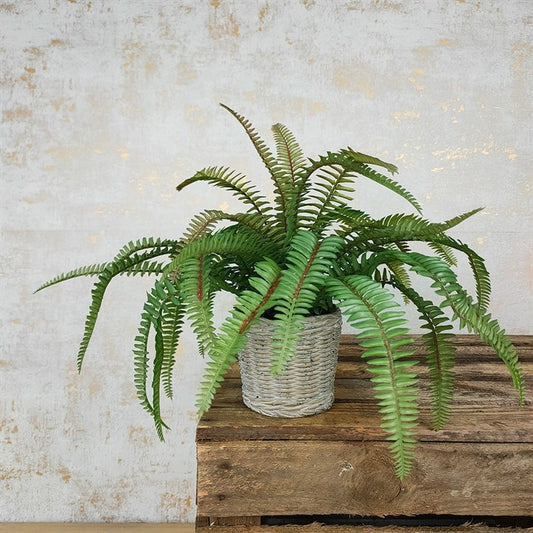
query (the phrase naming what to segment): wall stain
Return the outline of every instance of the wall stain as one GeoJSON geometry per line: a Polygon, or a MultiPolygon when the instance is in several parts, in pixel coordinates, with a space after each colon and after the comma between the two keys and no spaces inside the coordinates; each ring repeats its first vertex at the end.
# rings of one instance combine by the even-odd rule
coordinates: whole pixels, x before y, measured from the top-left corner
{"type": "Polygon", "coordinates": [[[32,67],[26,67],[28,66],[24,67],[24,74],[21,75],[19,79],[24,82],[26,86],[30,91],[34,91],[36,89],[36,85],[33,77],[36,71],[36,69],[32,67]]]}
{"type": "Polygon", "coordinates": [[[235,17],[235,14],[227,9],[220,0],[210,0],[210,5],[214,8],[210,11],[207,26],[210,38],[217,40],[226,37],[231,37],[235,38],[240,36],[240,26],[235,17]]]}
{"type": "Polygon", "coordinates": [[[319,102],[311,102],[308,107],[309,109],[309,114],[314,115],[324,110],[325,109],[325,105],[323,103],[319,102]]]}
{"type": "Polygon", "coordinates": [[[27,157],[25,153],[17,151],[11,151],[3,154],[3,158],[6,164],[22,168],[27,165],[27,157]]]}
{"type": "Polygon", "coordinates": [[[137,427],[130,426],[129,431],[129,440],[132,442],[137,444],[148,445],[151,443],[152,439],[151,437],[147,435],[145,428],[141,426],[137,427]]]}
{"type": "Polygon", "coordinates": [[[269,13],[270,9],[268,3],[264,3],[266,4],[261,8],[260,8],[258,16],[259,20],[259,22],[258,31],[262,31],[264,26],[267,15],[269,13]]]}
{"type": "Polygon", "coordinates": [[[420,79],[424,73],[424,69],[416,67],[412,69],[412,75],[407,78],[410,83],[415,87],[417,91],[422,91],[424,90],[424,86],[420,79]]]}
{"type": "Polygon", "coordinates": [[[178,64],[177,73],[177,85],[185,85],[189,83],[197,78],[197,74],[194,67],[190,62],[183,61],[178,64]]]}
{"type": "Polygon", "coordinates": [[[60,476],[61,475],[62,480],[66,483],[70,482],[71,478],[72,477],[70,472],[67,468],[63,467],[62,467],[57,470],[57,472],[60,476]]]}
{"type": "Polygon", "coordinates": [[[15,4],[1,3],[0,6],[0,11],[7,13],[17,14],[16,10],[16,6],[15,4]]]}
{"type": "Polygon", "coordinates": [[[394,112],[392,113],[392,117],[395,122],[401,122],[411,120],[416,120],[420,118],[420,112],[415,110],[409,110],[405,111],[400,111],[394,112]]]}
{"type": "MultiPolygon", "coordinates": [[[[171,521],[176,519],[176,517],[187,515],[191,508],[192,504],[192,500],[190,496],[183,497],[171,492],[166,491],[161,495],[160,500],[159,508],[163,515],[164,521],[171,521]]],[[[189,492],[188,487],[187,490],[180,491],[181,494],[189,492]]]]}
{"type": "Polygon", "coordinates": [[[3,111],[2,117],[5,122],[9,122],[25,120],[32,118],[32,112],[29,108],[25,107],[19,107],[17,108],[3,111]]]}

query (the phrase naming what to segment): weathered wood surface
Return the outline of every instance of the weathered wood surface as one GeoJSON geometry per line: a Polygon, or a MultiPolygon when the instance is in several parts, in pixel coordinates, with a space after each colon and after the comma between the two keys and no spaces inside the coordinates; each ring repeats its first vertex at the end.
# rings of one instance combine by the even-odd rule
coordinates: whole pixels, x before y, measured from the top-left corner
{"type": "Polygon", "coordinates": [[[413,474],[401,483],[394,475],[394,469],[386,444],[378,442],[332,441],[269,441],[243,442],[206,443],[198,449],[198,513],[204,515],[226,516],[247,515],[348,514],[370,516],[428,514],[527,516],[533,514],[533,447],[528,444],[424,443],[418,446],[413,474]]]}
{"type": "MultiPolygon", "coordinates": [[[[432,430],[427,402],[428,398],[427,377],[423,365],[419,365],[422,385],[420,439],[412,475],[402,482],[396,479],[365,367],[353,336],[342,336],[335,405],[328,413],[300,419],[272,419],[252,412],[242,404],[238,377],[229,378],[218,393],[213,407],[201,420],[197,430],[198,452],[198,514],[204,516],[232,516],[346,514],[369,516],[433,514],[533,516],[533,336],[511,337],[521,359],[529,394],[524,408],[517,407],[517,397],[505,368],[494,353],[472,336],[460,336],[458,342],[456,391],[451,420],[445,429],[438,432],[432,430]]],[[[419,355],[420,349],[418,340],[415,346],[419,355]]]]}
{"type": "MultiPolygon", "coordinates": [[[[220,533],[425,533],[503,533],[511,531],[517,531],[515,528],[505,528],[493,527],[482,525],[472,525],[466,524],[461,526],[443,527],[397,527],[393,526],[385,527],[361,526],[335,526],[316,524],[311,524],[303,526],[296,526],[292,525],[282,526],[242,526],[220,527],[216,526],[210,527],[197,527],[196,533],[207,533],[211,532],[220,533]]],[[[531,533],[533,528],[522,528],[518,530],[522,533],[531,533]]]]}
{"type": "MultiPolygon", "coordinates": [[[[419,435],[420,441],[478,442],[533,442],[533,336],[512,336],[521,360],[529,393],[524,408],[518,409],[518,398],[504,365],[490,349],[473,336],[466,335],[458,337],[457,374],[453,411],[451,421],[443,430],[436,432],[431,429],[431,418],[429,412],[429,392],[427,380],[427,367],[423,364],[418,365],[421,389],[420,405],[421,409],[419,435]]],[[[351,335],[342,335],[336,384],[336,400],[331,410],[317,416],[295,419],[273,419],[250,411],[241,401],[240,379],[234,373],[225,382],[216,396],[212,408],[202,418],[197,429],[197,441],[294,439],[345,440],[383,440],[377,408],[364,362],[360,358],[360,349],[351,335]]],[[[420,341],[415,344],[416,352],[420,354],[420,341]]]]}

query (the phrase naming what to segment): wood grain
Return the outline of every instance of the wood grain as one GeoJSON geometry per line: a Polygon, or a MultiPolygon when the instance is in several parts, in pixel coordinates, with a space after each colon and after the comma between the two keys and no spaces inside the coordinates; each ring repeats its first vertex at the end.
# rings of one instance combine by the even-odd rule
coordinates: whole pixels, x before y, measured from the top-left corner
{"type": "MultiPolygon", "coordinates": [[[[413,473],[401,483],[396,477],[380,422],[368,375],[353,336],[342,336],[336,384],[336,400],[332,410],[316,416],[296,419],[274,419],[253,413],[241,403],[239,377],[228,378],[218,393],[213,407],[200,421],[197,432],[198,474],[198,514],[204,516],[227,517],[246,516],[350,514],[368,516],[431,514],[533,516],[533,404],[530,395],[524,407],[520,408],[505,367],[493,352],[474,336],[459,336],[457,340],[457,376],[452,416],[446,428],[438,432],[432,430],[428,402],[429,394],[426,370],[420,371],[421,407],[419,438],[413,473]]],[[[533,336],[511,337],[520,357],[529,393],[533,390],[533,336]]],[[[422,357],[420,338],[416,337],[414,347],[417,357],[422,357]]]]}
{"type": "MultiPolygon", "coordinates": [[[[211,532],[222,533],[504,533],[510,531],[518,531],[513,528],[507,528],[491,527],[483,525],[472,525],[466,524],[462,526],[444,527],[396,527],[392,526],[388,527],[358,526],[332,526],[317,524],[310,524],[305,526],[257,526],[253,527],[247,526],[217,527],[218,528],[200,527],[196,529],[197,533],[207,533],[211,532]]],[[[533,529],[529,528],[524,528],[519,530],[522,533],[531,533],[533,529]]]]}
{"type": "Polygon", "coordinates": [[[528,516],[533,514],[533,462],[532,447],[528,444],[424,443],[418,446],[413,474],[402,482],[397,479],[386,444],[381,442],[257,441],[252,444],[248,442],[205,443],[198,449],[198,514],[210,516],[348,514],[372,516],[430,514],[528,516]]]}

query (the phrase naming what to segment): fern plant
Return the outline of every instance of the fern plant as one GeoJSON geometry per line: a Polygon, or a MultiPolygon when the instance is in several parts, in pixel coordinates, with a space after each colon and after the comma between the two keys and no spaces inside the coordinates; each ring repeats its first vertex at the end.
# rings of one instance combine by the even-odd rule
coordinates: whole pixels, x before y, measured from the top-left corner
{"type": "Polygon", "coordinates": [[[447,231],[480,211],[476,209],[436,224],[423,218],[421,206],[413,195],[379,168],[394,176],[396,166],[347,147],[312,159],[305,157],[293,134],[282,124],[273,125],[275,152],[270,149],[247,119],[225,105],[221,105],[241,124],[266,168],[275,190],[272,203],[243,175],[225,166],[206,167],[176,186],[179,191],[200,181],[229,191],[244,204],[243,212],[231,214],[209,209],[195,216],[181,239],[146,238],[126,244],[111,261],[72,270],[47,282],[37,290],[80,276],[96,277],[77,361],[80,370],[108,284],[118,275],[156,275],[156,281],[146,298],[133,348],[135,385],[141,405],[151,414],[161,440],[165,427],[160,407],[162,393],[171,398],[174,355],[185,320],[189,322],[197,337],[200,351],[208,360],[196,403],[200,414],[208,410],[219,385],[245,343],[248,328],[262,315],[277,319],[272,359],[272,373],[281,374],[293,355],[303,320],[308,316],[326,313],[338,306],[358,336],[369,371],[398,476],[403,479],[412,467],[418,414],[417,377],[405,311],[397,301],[399,295],[416,307],[420,316],[431,386],[434,427],[439,430],[449,418],[454,382],[454,352],[452,322],[477,334],[493,349],[507,367],[522,404],[524,397],[523,378],[516,351],[495,319],[488,314],[490,283],[483,259],[466,244],[447,235],[447,231]],[[391,215],[377,219],[352,204],[355,181],[366,178],[402,197],[415,213],[391,215]],[[477,287],[475,297],[468,295],[454,273],[457,253],[466,255],[477,287]],[[213,318],[213,299],[218,291],[232,292],[236,300],[232,309],[217,331],[213,318]],[[413,274],[429,279],[436,301],[430,301],[410,284],[413,274]],[[427,253],[411,251],[414,242],[427,244],[427,253]],[[148,351],[153,336],[153,355],[148,351]]]}

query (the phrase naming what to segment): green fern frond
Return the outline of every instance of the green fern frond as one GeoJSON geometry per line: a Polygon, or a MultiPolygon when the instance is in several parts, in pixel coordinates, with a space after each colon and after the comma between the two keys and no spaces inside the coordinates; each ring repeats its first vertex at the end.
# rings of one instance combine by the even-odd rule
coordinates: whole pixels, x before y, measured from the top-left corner
{"type": "Polygon", "coordinates": [[[318,234],[336,218],[337,210],[347,208],[346,203],[350,201],[353,193],[355,189],[351,186],[354,181],[354,175],[342,167],[334,164],[333,166],[324,168],[317,172],[313,183],[304,194],[300,210],[300,223],[303,227],[307,227],[318,234]]]}
{"type": "Polygon", "coordinates": [[[285,237],[284,233],[274,223],[273,218],[269,215],[262,215],[255,213],[234,213],[236,214],[227,213],[223,218],[228,221],[236,223],[237,226],[247,228],[253,232],[266,236],[273,243],[277,243],[280,247],[284,241],[285,237]]]}
{"type": "Polygon", "coordinates": [[[232,115],[237,119],[246,132],[258,154],[268,170],[273,175],[276,164],[276,160],[267,146],[260,137],[250,121],[243,116],[239,114],[225,104],[220,103],[220,106],[227,110],[232,115]]]}
{"type": "Polygon", "coordinates": [[[99,275],[105,270],[109,263],[99,263],[101,264],[96,264],[77,268],[65,273],[59,275],[50,280],[43,284],[37,289],[33,292],[36,293],[46,288],[64,281],[72,279],[76,277],[89,277],[99,275]]]}
{"type": "Polygon", "coordinates": [[[399,261],[388,261],[386,264],[391,273],[391,278],[398,281],[403,285],[407,287],[411,287],[411,280],[407,271],[403,263],[399,261]]]}
{"type": "MultiPolygon", "coordinates": [[[[392,214],[377,220],[371,218],[363,213],[347,207],[340,207],[338,212],[339,221],[343,223],[345,236],[353,233],[359,236],[359,241],[371,240],[379,244],[416,240],[428,240],[442,236],[444,232],[477,213],[480,209],[473,210],[441,223],[430,222],[416,214],[406,214],[402,213],[392,214]]],[[[438,254],[450,258],[454,255],[449,251],[447,252],[443,249],[444,245],[440,245],[438,254]]]]}
{"type": "Polygon", "coordinates": [[[113,259],[111,263],[119,263],[121,259],[128,257],[144,250],[156,253],[152,257],[169,254],[172,254],[178,245],[177,241],[169,239],[164,239],[148,237],[143,238],[135,241],[131,241],[126,244],[122,248],[113,259]]]}
{"type": "MultiPolygon", "coordinates": [[[[457,263],[452,250],[460,251],[467,256],[474,277],[478,304],[482,310],[486,310],[489,304],[491,288],[490,277],[482,258],[467,245],[442,233],[480,210],[476,209],[442,223],[431,223],[418,215],[406,214],[394,214],[378,220],[355,220],[352,226],[346,225],[343,229],[343,235],[347,241],[346,249],[368,250],[375,246],[385,246],[392,243],[405,253],[405,248],[400,243],[407,241],[417,241],[424,242],[451,266],[457,263]],[[355,234],[349,239],[351,233],[355,234]]],[[[341,217],[347,218],[348,209],[342,209],[341,217]]]]}
{"type": "Polygon", "coordinates": [[[451,218],[447,220],[442,223],[438,223],[434,224],[439,228],[441,232],[446,231],[456,226],[471,217],[480,212],[485,208],[479,207],[451,218]]]}
{"type": "Polygon", "coordinates": [[[406,336],[408,330],[405,315],[391,293],[379,283],[365,276],[355,275],[341,279],[330,279],[327,284],[327,290],[340,307],[351,326],[358,331],[357,335],[364,350],[362,357],[366,359],[369,371],[373,374],[372,381],[375,395],[379,402],[383,430],[388,434],[391,441],[390,449],[394,457],[397,475],[401,480],[408,474],[412,466],[415,444],[415,430],[418,414],[416,381],[417,377],[412,367],[415,363],[411,358],[414,352],[409,345],[413,341],[406,336]]]}
{"type": "Polygon", "coordinates": [[[189,259],[204,255],[213,254],[232,256],[237,259],[245,259],[252,263],[269,256],[276,258],[280,253],[279,245],[273,242],[264,234],[245,227],[229,227],[214,233],[205,235],[185,245],[166,267],[165,276],[180,269],[181,265],[189,259]]]}
{"type": "Polygon", "coordinates": [[[484,259],[467,245],[458,240],[452,238],[446,235],[442,235],[437,238],[433,239],[433,241],[444,246],[460,251],[467,256],[470,268],[474,278],[476,289],[477,304],[482,311],[486,311],[490,303],[491,285],[490,276],[485,264],[484,259]]]}
{"type": "Polygon", "coordinates": [[[474,303],[472,299],[459,284],[455,274],[446,263],[438,258],[425,256],[417,253],[410,253],[403,257],[404,262],[411,265],[413,270],[420,275],[428,277],[433,280],[432,286],[436,293],[444,298],[441,307],[448,306],[452,309],[455,318],[459,319],[470,331],[478,334],[481,340],[493,348],[509,370],[514,386],[519,395],[519,401],[522,405],[524,398],[524,377],[518,359],[516,350],[495,319],[478,305],[474,303]]]}
{"type": "Polygon", "coordinates": [[[186,312],[198,341],[199,350],[202,355],[210,353],[215,340],[215,328],[213,322],[213,299],[214,293],[211,287],[210,273],[211,259],[200,254],[200,256],[189,259],[182,264],[180,270],[180,284],[181,294],[185,303],[186,312]]]}
{"type": "Polygon", "coordinates": [[[452,249],[448,246],[436,242],[428,241],[427,245],[430,249],[436,253],[436,255],[446,262],[449,266],[457,266],[457,259],[452,249]]]}
{"type": "Polygon", "coordinates": [[[115,276],[126,273],[139,265],[144,264],[151,259],[160,255],[164,255],[170,252],[169,248],[155,246],[150,250],[137,254],[119,253],[113,261],[107,264],[103,271],[99,276],[91,292],[91,301],[88,313],[85,320],[84,332],[77,356],[77,363],[78,371],[81,371],[84,358],[93,333],[104,296],[108,285],[115,276]]]}
{"type": "Polygon", "coordinates": [[[398,172],[398,167],[395,165],[384,161],[378,158],[369,155],[354,151],[352,148],[348,147],[348,148],[342,151],[342,153],[346,154],[354,161],[364,164],[369,165],[380,166],[384,168],[394,175],[398,172]]]}
{"type": "Polygon", "coordinates": [[[455,375],[454,371],[456,347],[452,341],[455,336],[451,331],[452,326],[443,311],[430,301],[425,299],[417,292],[413,288],[405,286],[395,280],[393,283],[418,309],[422,323],[422,328],[430,331],[422,335],[422,340],[425,347],[425,354],[429,369],[430,378],[433,428],[437,430],[442,429],[450,417],[455,375]]]}
{"type": "Polygon", "coordinates": [[[292,239],[287,257],[287,266],[282,272],[281,280],[276,292],[276,317],[279,321],[274,331],[272,347],[272,372],[275,376],[281,373],[294,354],[299,333],[305,319],[310,313],[316,303],[317,296],[320,290],[325,284],[327,274],[343,243],[342,239],[336,236],[327,237],[321,241],[311,231],[299,230],[292,239]]]}
{"type": "MultiPolygon", "coordinates": [[[[151,258],[163,255],[169,255],[176,249],[178,241],[146,238],[136,241],[131,241],[123,247],[111,262],[91,265],[77,268],[57,276],[40,286],[35,292],[38,292],[53,285],[78,277],[90,277],[102,274],[107,268],[114,269],[114,264],[120,264],[121,260],[136,253],[136,257],[151,258]],[[140,255],[137,253],[143,250],[148,250],[151,252],[146,255],[140,255]]],[[[147,264],[143,266],[148,267],[148,271],[144,272],[139,262],[133,261],[130,270],[131,273],[151,273],[147,264]]],[[[119,269],[119,274],[128,274],[128,269],[119,269]]]]}
{"type": "Polygon", "coordinates": [[[396,181],[378,172],[364,164],[358,163],[354,160],[349,166],[349,169],[365,177],[386,188],[400,196],[406,200],[420,213],[422,212],[422,207],[416,198],[406,189],[396,181]]]}
{"type": "Polygon", "coordinates": [[[224,217],[225,213],[219,210],[212,210],[208,209],[194,216],[186,230],[184,232],[183,237],[180,242],[183,245],[191,242],[204,235],[209,234],[224,217]]]}
{"type": "Polygon", "coordinates": [[[118,274],[129,276],[139,275],[141,277],[146,275],[161,274],[164,270],[166,263],[161,262],[157,261],[144,261],[134,265],[125,271],[118,274]]]}
{"type": "Polygon", "coordinates": [[[161,329],[160,314],[158,321],[154,324],[155,336],[155,353],[153,367],[152,392],[153,394],[152,406],[153,410],[152,414],[156,431],[160,440],[164,441],[163,427],[169,429],[167,425],[163,421],[161,415],[160,398],[161,376],[162,369],[165,352],[164,349],[163,335],[161,329]]]}
{"type": "MultiPolygon", "coordinates": [[[[156,281],[151,291],[147,294],[141,315],[141,319],[135,339],[133,350],[134,358],[134,381],[138,398],[142,406],[152,415],[159,438],[163,440],[162,427],[168,428],[161,418],[160,409],[160,389],[162,369],[170,364],[168,360],[169,354],[165,349],[165,333],[163,326],[162,317],[170,312],[169,308],[178,303],[177,288],[169,279],[164,278],[156,281]],[[149,365],[148,343],[151,327],[155,333],[155,351],[153,367],[152,390],[152,403],[148,398],[147,385],[149,365]]],[[[174,335],[179,335],[179,328],[175,329],[174,335]]]]}
{"type": "Polygon", "coordinates": [[[172,375],[175,363],[175,356],[182,330],[185,311],[185,307],[182,300],[176,296],[176,297],[166,301],[166,305],[163,306],[160,314],[162,339],[163,343],[163,355],[161,369],[161,378],[166,396],[171,400],[173,396],[173,382],[172,375]]]}
{"type": "Polygon", "coordinates": [[[153,414],[153,409],[148,397],[146,388],[149,364],[148,345],[149,337],[152,324],[151,316],[157,316],[156,312],[153,308],[153,303],[147,300],[143,308],[138,328],[138,332],[135,338],[132,351],[134,356],[134,382],[137,396],[142,407],[151,414],[153,414]]]}
{"type": "Polygon", "coordinates": [[[354,209],[346,205],[340,205],[332,214],[335,220],[341,224],[341,228],[336,233],[344,238],[353,233],[356,235],[359,230],[364,229],[375,223],[375,220],[367,213],[361,210],[354,209]]]}
{"type": "MultiPolygon", "coordinates": [[[[360,160],[364,154],[359,154],[350,150],[343,150],[336,152],[327,152],[327,156],[320,156],[318,160],[311,160],[311,164],[308,171],[309,176],[321,168],[334,165],[341,165],[345,170],[356,173],[373,181],[399,195],[411,204],[418,212],[422,211],[421,206],[414,196],[396,181],[376,171],[360,160]]],[[[380,166],[389,165],[396,170],[396,166],[383,162],[379,162],[380,166]]],[[[374,165],[379,163],[370,163],[374,165]]],[[[372,156],[365,156],[370,158],[372,156]]]]}
{"type": "Polygon", "coordinates": [[[278,170],[278,163],[276,159],[272,154],[270,150],[255,130],[250,121],[227,106],[221,103],[220,105],[232,114],[239,122],[246,132],[253,144],[256,150],[269,172],[273,182],[274,186],[275,203],[277,207],[277,218],[279,223],[285,231],[292,232],[292,229],[288,227],[287,216],[289,212],[288,210],[292,188],[282,174],[278,170]]]}
{"type": "Polygon", "coordinates": [[[282,124],[276,124],[272,126],[272,130],[277,150],[277,161],[276,170],[278,174],[284,176],[286,182],[292,184],[293,189],[296,185],[298,175],[305,166],[307,161],[297,141],[292,133],[287,127],[282,124]]]}
{"type": "Polygon", "coordinates": [[[176,187],[178,191],[193,183],[197,182],[204,181],[222,189],[229,190],[236,197],[252,209],[258,213],[263,214],[268,210],[268,202],[264,196],[252,185],[244,175],[226,167],[210,167],[199,171],[193,176],[183,181],[176,187]]]}
{"type": "Polygon", "coordinates": [[[276,165],[274,169],[276,180],[276,185],[282,191],[277,193],[276,202],[279,207],[277,214],[278,223],[284,230],[287,242],[291,239],[298,226],[298,221],[299,205],[301,201],[301,196],[298,192],[298,184],[301,174],[306,168],[306,159],[299,145],[291,131],[285,126],[281,124],[276,124],[272,126],[272,130],[277,150],[277,156],[276,165]]]}
{"type": "Polygon", "coordinates": [[[268,308],[274,304],[273,296],[280,281],[280,268],[273,260],[266,260],[257,263],[255,270],[256,275],[250,279],[250,289],[241,292],[237,297],[236,302],[230,314],[220,328],[220,332],[209,355],[210,359],[197,397],[197,406],[200,416],[209,409],[215,393],[229,368],[236,359],[237,353],[243,348],[246,341],[246,333],[253,322],[268,308]]]}

